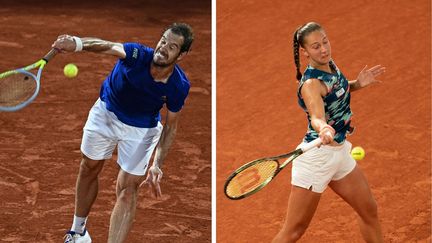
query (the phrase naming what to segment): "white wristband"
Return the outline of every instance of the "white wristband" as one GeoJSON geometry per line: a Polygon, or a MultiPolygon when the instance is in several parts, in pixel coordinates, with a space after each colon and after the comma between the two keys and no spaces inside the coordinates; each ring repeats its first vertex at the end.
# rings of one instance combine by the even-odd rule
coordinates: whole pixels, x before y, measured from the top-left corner
{"type": "Polygon", "coordinates": [[[81,38],[74,36],[71,37],[74,39],[76,45],[75,49],[75,53],[76,52],[82,51],[83,47],[83,44],[81,38]]]}

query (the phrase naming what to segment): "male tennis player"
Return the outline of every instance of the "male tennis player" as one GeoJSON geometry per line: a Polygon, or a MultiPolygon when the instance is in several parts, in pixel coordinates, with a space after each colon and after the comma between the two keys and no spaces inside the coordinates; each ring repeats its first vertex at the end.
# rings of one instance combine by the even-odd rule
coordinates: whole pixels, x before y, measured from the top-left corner
{"type": "Polygon", "coordinates": [[[144,182],[149,185],[152,192],[156,197],[161,197],[160,181],[162,177],[161,167],[165,157],[175,137],[179,115],[189,91],[190,85],[186,75],[176,63],[184,58],[189,51],[193,40],[193,30],[189,25],[181,23],[174,23],[164,31],[155,49],[136,43],[116,43],[95,38],[80,38],[75,36],[63,35],[59,36],[52,46],[66,52],[79,51],[83,50],[113,55],[119,58],[111,73],[107,77],[103,83],[100,92],[100,97],[91,109],[84,129],[81,147],[82,159],[76,184],[75,211],[73,222],[71,229],[65,236],[65,242],[92,242],[86,227],[87,217],[96,198],[98,191],[98,175],[107,159],[111,158],[114,148],[118,146],[118,162],[120,169],[117,180],[116,192],[117,198],[110,220],[108,242],[113,243],[123,242],[131,228],[135,213],[139,186],[143,182],[149,160],[156,146],[156,150],[153,163],[144,182]],[[161,125],[160,109],[166,104],[167,110],[165,125],[161,125]]]}

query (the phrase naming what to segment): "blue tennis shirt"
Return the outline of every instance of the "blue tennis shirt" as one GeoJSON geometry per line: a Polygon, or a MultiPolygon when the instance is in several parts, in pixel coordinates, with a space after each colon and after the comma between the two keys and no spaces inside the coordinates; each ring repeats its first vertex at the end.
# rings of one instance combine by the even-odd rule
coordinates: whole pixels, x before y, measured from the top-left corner
{"type": "Polygon", "coordinates": [[[190,83],[185,74],[177,64],[166,83],[156,82],[150,74],[150,68],[153,57],[154,50],[146,46],[136,43],[123,43],[126,54],[126,58],[118,60],[113,69],[103,83],[100,92],[100,99],[106,103],[107,109],[111,111],[117,116],[119,120],[126,124],[137,127],[149,128],[156,127],[159,120],[161,120],[160,111],[165,103],[167,108],[170,112],[177,112],[181,110],[188,95],[190,87],[190,83]]]}

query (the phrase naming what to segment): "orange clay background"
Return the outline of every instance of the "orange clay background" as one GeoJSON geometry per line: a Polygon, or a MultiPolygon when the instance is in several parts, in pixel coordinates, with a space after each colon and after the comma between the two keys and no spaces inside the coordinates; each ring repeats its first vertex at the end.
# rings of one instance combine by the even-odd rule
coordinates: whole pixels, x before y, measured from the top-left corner
{"type": "MultiPolygon", "coordinates": [[[[292,150],[301,140],[307,128],[306,114],[297,106],[295,74],[292,50],[292,34],[299,25],[309,21],[317,21],[324,27],[332,45],[332,55],[337,64],[348,79],[355,79],[366,64],[370,67],[379,63],[387,68],[386,73],[378,78],[383,82],[352,94],[353,123],[357,130],[349,139],[354,146],[362,146],[366,152],[366,158],[357,163],[365,173],[379,206],[379,212],[385,242],[431,242],[431,40],[431,0],[406,1],[402,0],[388,1],[384,0],[288,1],[282,0],[266,1],[217,1],[217,199],[217,241],[222,243],[241,242],[269,242],[283,225],[290,189],[291,170],[289,166],[268,186],[254,196],[238,201],[230,201],[223,195],[223,184],[231,172],[245,162],[261,157],[281,154],[292,150]]],[[[362,242],[354,211],[329,188],[324,194],[309,228],[300,242],[362,242]]],[[[308,61],[302,58],[302,71],[308,61]]]]}
{"type": "MultiPolygon", "coordinates": [[[[138,0],[106,1],[2,1],[0,8],[0,72],[30,64],[45,55],[58,35],[66,33],[81,36],[90,36],[118,42],[140,42],[154,48],[163,29],[176,20],[186,22],[194,27],[196,38],[192,51],[180,64],[190,78],[192,87],[187,103],[183,110],[176,139],[163,167],[164,175],[162,183],[163,200],[155,200],[141,189],[134,226],[126,242],[210,242],[211,232],[211,2],[185,0],[180,4],[175,1],[138,0]]],[[[80,160],[80,145],[83,127],[90,109],[98,97],[100,85],[115,64],[117,58],[93,53],[70,53],[56,56],[43,70],[41,91],[35,102],[19,112],[9,113],[0,113],[0,242],[62,242],[63,234],[71,227],[74,208],[74,188],[80,160]],[[63,66],[68,63],[75,63],[80,70],[76,79],[68,79],[63,74],[63,66]]],[[[110,216],[115,200],[115,186],[118,169],[115,157],[106,163],[100,177],[99,194],[89,218],[88,228],[94,242],[106,242],[110,216]]]]}

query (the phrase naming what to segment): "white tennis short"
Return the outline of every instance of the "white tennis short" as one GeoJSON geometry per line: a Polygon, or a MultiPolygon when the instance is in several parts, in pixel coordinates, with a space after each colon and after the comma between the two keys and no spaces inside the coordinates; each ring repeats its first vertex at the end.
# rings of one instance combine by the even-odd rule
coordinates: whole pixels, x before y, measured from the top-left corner
{"type": "Polygon", "coordinates": [[[118,148],[118,158],[117,162],[122,169],[127,172],[134,175],[144,175],[148,166],[149,161],[154,150],[159,140],[162,130],[162,124],[159,122],[157,126],[153,128],[141,128],[127,125],[117,119],[116,115],[112,112],[107,110],[104,102],[98,99],[91,109],[89,113],[88,119],[84,127],[83,140],[82,138],[81,150],[84,155],[93,160],[101,160],[111,158],[116,145],[118,148]]]}
{"type": "Polygon", "coordinates": [[[318,148],[314,148],[301,155],[293,161],[292,172],[292,177],[291,181],[292,185],[298,186],[319,193],[324,192],[331,180],[340,180],[352,171],[356,165],[356,161],[351,157],[350,153],[352,145],[349,141],[345,141],[342,145],[336,146],[323,145],[318,148]]]}

